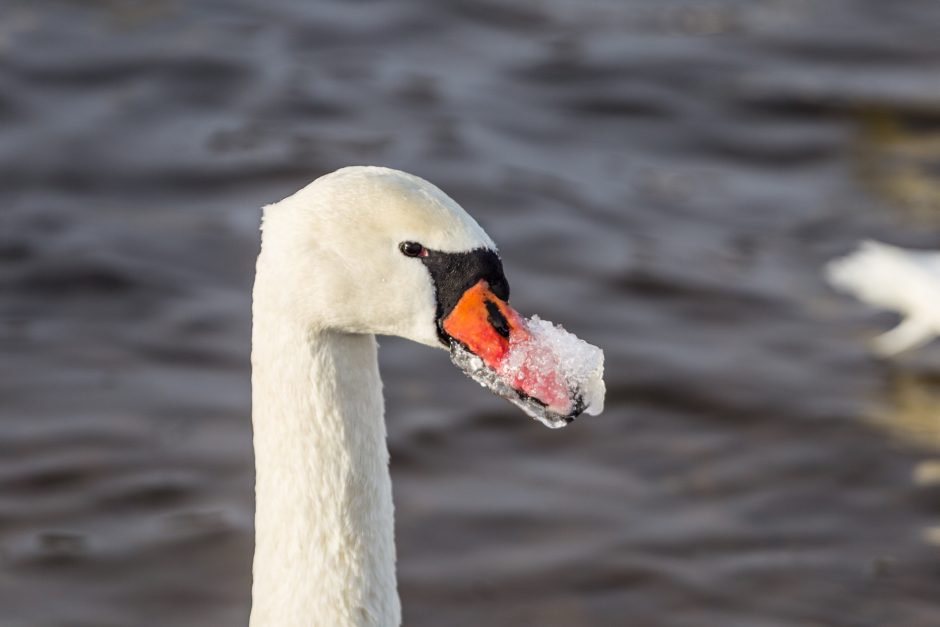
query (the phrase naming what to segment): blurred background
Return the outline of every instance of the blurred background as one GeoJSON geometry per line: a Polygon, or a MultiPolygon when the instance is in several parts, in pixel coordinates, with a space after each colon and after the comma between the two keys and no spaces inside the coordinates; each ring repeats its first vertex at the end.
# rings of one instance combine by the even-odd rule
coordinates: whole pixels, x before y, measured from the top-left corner
{"type": "Polygon", "coordinates": [[[370,163],[405,169],[437,183],[479,220],[500,245],[517,310],[555,321],[607,351],[608,410],[559,432],[545,429],[451,368],[445,353],[391,339],[381,340],[406,626],[935,627],[940,624],[940,349],[934,347],[890,361],[872,358],[867,340],[896,321],[830,291],[820,267],[868,236],[911,247],[936,247],[940,226],[940,4],[933,0],[519,0],[373,1],[243,0],[5,0],[0,6],[0,627],[245,626],[249,610],[253,499],[249,372],[250,293],[260,209],[340,165],[370,163]]]}

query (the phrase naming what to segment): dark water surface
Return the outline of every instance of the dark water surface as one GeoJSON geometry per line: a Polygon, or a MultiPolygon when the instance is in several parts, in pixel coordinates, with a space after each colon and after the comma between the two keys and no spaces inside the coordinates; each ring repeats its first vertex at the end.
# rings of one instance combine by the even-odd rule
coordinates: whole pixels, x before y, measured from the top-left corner
{"type": "Polygon", "coordinates": [[[557,321],[607,351],[607,412],[552,433],[450,368],[445,353],[389,339],[381,341],[397,512],[401,592],[408,626],[940,627],[940,469],[929,457],[940,448],[940,358],[936,347],[888,364],[871,358],[864,340],[893,322],[827,290],[819,266],[866,236],[912,246],[937,246],[940,222],[940,4],[933,0],[849,0],[417,2],[7,0],[0,5],[0,627],[230,626],[246,624],[249,607],[253,468],[249,414],[249,297],[260,207],[343,164],[372,163],[404,168],[439,184],[478,218],[501,246],[517,310],[557,321]]]}

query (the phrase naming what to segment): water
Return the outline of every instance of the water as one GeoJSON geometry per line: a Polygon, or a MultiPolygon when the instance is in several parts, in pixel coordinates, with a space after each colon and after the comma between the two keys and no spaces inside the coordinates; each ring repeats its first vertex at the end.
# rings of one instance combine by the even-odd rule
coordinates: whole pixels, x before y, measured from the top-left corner
{"type": "Polygon", "coordinates": [[[249,422],[249,292],[260,208],[342,164],[371,163],[412,171],[439,185],[472,213],[500,245],[516,309],[558,322],[605,352],[606,410],[558,432],[545,429],[450,367],[445,353],[385,338],[382,345],[405,624],[690,627],[934,627],[940,624],[940,488],[930,471],[940,449],[940,358],[935,347],[891,361],[873,359],[865,341],[896,322],[828,289],[819,269],[866,237],[908,247],[936,248],[940,195],[936,165],[940,156],[940,5],[932,0],[810,0],[429,2],[63,1],[43,3],[9,0],[0,6],[0,620],[3,627],[244,625],[249,605],[253,474],[249,422]]]}

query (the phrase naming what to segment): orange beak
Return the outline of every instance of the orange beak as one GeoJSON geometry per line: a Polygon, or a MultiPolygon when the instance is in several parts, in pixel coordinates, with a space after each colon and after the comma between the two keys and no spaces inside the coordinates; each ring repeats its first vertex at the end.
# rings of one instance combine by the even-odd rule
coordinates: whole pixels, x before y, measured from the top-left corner
{"type": "Polygon", "coordinates": [[[483,361],[499,380],[501,387],[510,388],[523,399],[534,401],[551,412],[565,418],[576,415],[582,410],[579,399],[575,399],[556,364],[551,363],[552,355],[523,350],[513,350],[519,346],[525,346],[531,335],[522,316],[492,292],[487,281],[481,280],[466,291],[441,324],[445,333],[483,361]]]}

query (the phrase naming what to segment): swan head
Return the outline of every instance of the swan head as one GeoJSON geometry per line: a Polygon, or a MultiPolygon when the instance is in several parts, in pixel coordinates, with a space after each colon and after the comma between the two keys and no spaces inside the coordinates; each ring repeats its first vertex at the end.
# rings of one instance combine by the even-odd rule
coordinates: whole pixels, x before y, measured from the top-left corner
{"type": "Polygon", "coordinates": [[[284,201],[265,207],[258,270],[268,275],[263,294],[257,294],[261,282],[256,282],[256,308],[262,302],[313,330],[397,336],[450,351],[453,362],[480,383],[517,404],[550,427],[565,426],[585,409],[582,391],[571,386],[563,377],[519,375],[518,368],[510,378],[500,371],[512,344],[529,336],[525,320],[509,306],[510,290],[496,246],[479,225],[457,203],[432,184],[416,176],[387,168],[359,166],[344,168],[320,178],[284,201]]]}

